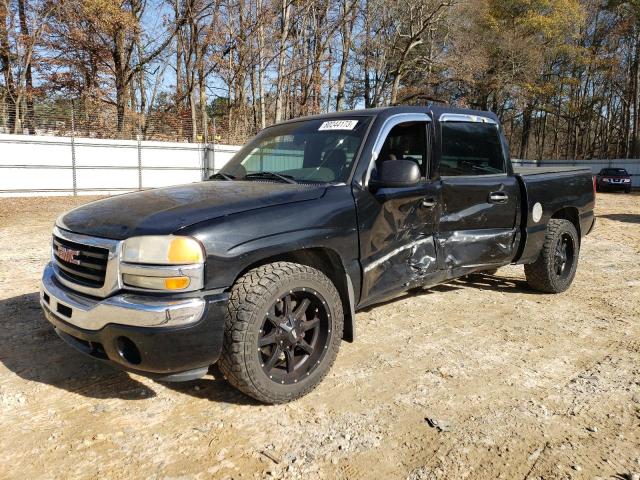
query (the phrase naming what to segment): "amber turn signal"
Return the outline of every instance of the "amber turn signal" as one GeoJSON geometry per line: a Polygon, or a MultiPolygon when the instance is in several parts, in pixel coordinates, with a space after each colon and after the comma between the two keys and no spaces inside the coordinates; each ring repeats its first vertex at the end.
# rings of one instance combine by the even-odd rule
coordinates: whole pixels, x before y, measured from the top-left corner
{"type": "Polygon", "coordinates": [[[188,287],[190,283],[190,279],[187,277],[172,277],[170,278],[165,278],[164,281],[165,285],[165,289],[170,290],[180,290],[188,287]]]}
{"type": "Polygon", "coordinates": [[[190,284],[190,278],[185,276],[173,277],[157,277],[137,275],[127,274],[123,274],[123,280],[126,285],[141,288],[153,290],[182,290],[187,288],[190,284]]]}

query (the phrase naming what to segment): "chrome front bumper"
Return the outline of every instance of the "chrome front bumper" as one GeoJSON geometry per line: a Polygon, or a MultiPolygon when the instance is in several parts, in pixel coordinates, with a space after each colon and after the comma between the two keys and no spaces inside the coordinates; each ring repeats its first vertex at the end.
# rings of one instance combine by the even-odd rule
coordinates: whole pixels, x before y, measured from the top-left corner
{"type": "Polygon", "coordinates": [[[96,299],[75,293],[60,283],[55,274],[54,265],[50,262],[45,268],[42,279],[40,297],[40,302],[43,308],[64,321],[72,325],[85,330],[99,330],[109,324],[123,325],[141,327],[172,327],[188,325],[199,321],[203,316],[207,302],[201,298],[186,298],[173,300],[127,293],[117,295],[104,299],[96,299]]]}

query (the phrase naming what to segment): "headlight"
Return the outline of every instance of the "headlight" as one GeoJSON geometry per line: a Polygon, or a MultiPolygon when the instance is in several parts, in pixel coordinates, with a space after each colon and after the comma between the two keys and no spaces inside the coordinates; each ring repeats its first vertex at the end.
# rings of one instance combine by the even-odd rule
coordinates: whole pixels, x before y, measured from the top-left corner
{"type": "Polygon", "coordinates": [[[147,236],[133,237],[124,241],[121,254],[120,271],[123,285],[130,289],[149,291],[192,291],[204,288],[204,269],[205,253],[201,244],[193,237],[168,235],[169,236],[147,236]]]}
{"type": "Polygon", "coordinates": [[[125,240],[123,247],[122,260],[128,263],[144,264],[167,265],[182,265],[204,263],[204,253],[203,248],[199,242],[195,239],[190,237],[168,235],[170,236],[147,236],[133,237],[125,240]]]}

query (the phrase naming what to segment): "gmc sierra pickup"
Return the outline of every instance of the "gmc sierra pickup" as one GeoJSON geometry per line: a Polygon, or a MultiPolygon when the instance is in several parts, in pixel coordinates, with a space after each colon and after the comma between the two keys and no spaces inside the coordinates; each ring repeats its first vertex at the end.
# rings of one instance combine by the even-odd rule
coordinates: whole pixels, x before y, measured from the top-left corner
{"type": "Polygon", "coordinates": [[[225,167],[205,182],[136,192],[89,203],[58,217],[53,233],[51,262],[45,267],[40,300],[46,316],[62,339],[82,352],[127,370],[169,382],[200,378],[215,363],[233,386],[264,403],[286,402],[306,394],[320,382],[336,358],[341,340],[354,341],[355,311],[418,286],[431,286],[477,271],[489,271],[508,264],[523,264],[529,286],[542,292],[557,293],[568,289],[576,272],[581,240],[594,226],[594,186],[589,169],[513,169],[497,116],[488,112],[436,107],[391,107],[295,119],[265,129],[238,152],[225,167]]]}

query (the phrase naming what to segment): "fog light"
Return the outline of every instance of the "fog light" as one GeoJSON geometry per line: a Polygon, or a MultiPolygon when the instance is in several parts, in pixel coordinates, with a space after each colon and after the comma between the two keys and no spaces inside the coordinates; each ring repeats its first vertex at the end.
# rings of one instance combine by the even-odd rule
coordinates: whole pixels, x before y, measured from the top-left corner
{"type": "Polygon", "coordinates": [[[190,283],[190,278],[185,276],[175,277],[155,277],[127,274],[123,274],[123,280],[126,285],[142,288],[156,290],[182,290],[188,287],[190,283]]]}
{"type": "Polygon", "coordinates": [[[116,339],[116,347],[118,352],[121,357],[131,364],[137,365],[141,363],[141,355],[139,350],[133,341],[126,337],[121,336],[116,339]]]}

